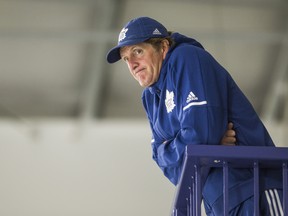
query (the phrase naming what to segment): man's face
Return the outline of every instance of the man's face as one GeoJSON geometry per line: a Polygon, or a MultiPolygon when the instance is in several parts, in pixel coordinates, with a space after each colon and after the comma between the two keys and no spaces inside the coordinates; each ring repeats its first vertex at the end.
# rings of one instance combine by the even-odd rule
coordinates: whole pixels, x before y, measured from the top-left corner
{"type": "Polygon", "coordinates": [[[164,42],[164,46],[158,52],[151,44],[145,43],[139,43],[139,44],[128,46],[121,48],[120,53],[122,59],[126,62],[128,67],[131,74],[138,82],[142,87],[146,87],[150,86],[155,83],[158,79],[160,72],[161,67],[164,59],[168,50],[164,42]]]}

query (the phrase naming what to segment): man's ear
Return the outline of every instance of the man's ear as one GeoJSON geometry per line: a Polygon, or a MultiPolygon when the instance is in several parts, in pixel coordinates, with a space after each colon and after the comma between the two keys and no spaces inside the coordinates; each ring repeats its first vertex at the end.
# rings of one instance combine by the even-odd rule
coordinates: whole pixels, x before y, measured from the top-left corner
{"type": "Polygon", "coordinates": [[[169,41],[167,39],[163,39],[165,40],[162,40],[162,47],[163,49],[167,49],[168,51],[169,47],[169,41]]]}
{"type": "Polygon", "coordinates": [[[165,40],[162,40],[162,46],[163,60],[164,60],[168,51],[170,46],[169,45],[169,41],[167,39],[163,39],[165,40]]]}

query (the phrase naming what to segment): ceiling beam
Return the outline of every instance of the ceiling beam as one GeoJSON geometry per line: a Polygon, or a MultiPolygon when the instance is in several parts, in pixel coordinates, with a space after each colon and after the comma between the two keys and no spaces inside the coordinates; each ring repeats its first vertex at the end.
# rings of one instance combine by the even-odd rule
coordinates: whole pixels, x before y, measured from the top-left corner
{"type": "Polygon", "coordinates": [[[288,122],[288,19],[286,19],[286,31],[284,35],[280,44],[282,46],[279,50],[278,58],[275,65],[275,69],[272,71],[273,75],[273,79],[271,81],[270,87],[267,92],[268,92],[266,97],[264,101],[263,108],[264,110],[262,116],[264,120],[271,121],[279,121],[288,122]]]}
{"type": "MultiPolygon", "coordinates": [[[[79,117],[86,122],[95,118],[96,117],[100,117],[103,106],[103,102],[102,98],[106,91],[107,69],[105,60],[103,57],[106,53],[108,48],[107,43],[102,34],[101,40],[93,41],[88,41],[87,46],[87,53],[84,72],[83,81],[81,85],[82,89],[79,96],[80,103],[79,104],[79,117]]],[[[99,17],[96,12],[94,13],[94,17],[92,19],[92,26],[98,33],[100,28],[103,31],[107,31],[112,25],[114,21],[114,17],[113,14],[117,7],[117,0],[107,0],[102,2],[101,7],[102,13],[104,16],[99,21],[99,17]]],[[[95,11],[98,9],[95,7],[95,11]]]]}
{"type": "MultiPolygon", "coordinates": [[[[115,44],[119,33],[119,29],[117,30],[102,29],[87,31],[44,31],[10,30],[5,30],[1,29],[0,32],[0,39],[13,40],[62,40],[67,43],[84,42],[97,43],[111,43],[115,44]]],[[[179,32],[184,32],[189,35],[192,34],[196,37],[204,39],[223,40],[234,40],[258,42],[270,43],[271,42],[279,42],[283,40],[284,34],[283,32],[242,32],[244,31],[239,32],[224,30],[217,32],[215,30],[211,31],[203,31],[187,29],[179,29],[179,32]]],[[[113,17],[108,16],[108,20],[113,17]]]]}
{"type": "MultiPolygon", "coordinates": [[[[249,6],[262,7],[260,8],[267,7],[272,8],[279,7],[283,7],[287,6],[287,1],[285,0],[233,0],[216,0],[218,1],[212,0],[178,0],[177,3],[185,2],[191,3],[217,5],[222,5],[249,6]]],[[[61,2],[68,3],[89,4],[93,4],[96,2],[104,2],[107,0],[0,0],[0,2],[2,1],[3,2],[7,1],[12,2],[35,2],[39,3],[44,2],[57,2],[57,3],[61,2]]],[[[164,3],[175,2],[175,0],[144,0],[147,2],[162,2],[164,3]]],[[[125,2],[129,3],[129,1],[144,1],[142,0],[125,0],[125,2]]],[[[114,2],[117,3],[117,1],[114,2]]]]}

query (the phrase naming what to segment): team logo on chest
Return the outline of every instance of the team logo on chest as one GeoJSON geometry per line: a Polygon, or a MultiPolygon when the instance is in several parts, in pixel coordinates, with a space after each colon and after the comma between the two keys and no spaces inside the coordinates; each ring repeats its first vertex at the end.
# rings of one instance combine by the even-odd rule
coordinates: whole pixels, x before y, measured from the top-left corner
{"type": "Polygon", "coordinates": [[[166,96],[165,103],[167,111],[167,113],[173,112],[172,111],[176,105],[175,106],[174,99],[174,93],[173,91],[169,92],[170,91],[166,90],[166,96]]]}

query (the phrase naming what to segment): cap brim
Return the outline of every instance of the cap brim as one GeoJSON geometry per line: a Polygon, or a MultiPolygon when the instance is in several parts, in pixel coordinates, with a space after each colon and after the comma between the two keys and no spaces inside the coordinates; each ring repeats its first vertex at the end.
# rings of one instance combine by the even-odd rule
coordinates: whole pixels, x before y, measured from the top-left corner
{"type": "Polygon", "coordinates": [[[144,37],[146,38],[141,38],[130,40],[125,41],[125,42],[118,45],[111,49],[108,53],[106,57],[108,63],[114,63],[120,60],[121,59],[120,52],[120,48],[124,47],[125,46],[134,45],[143,42],[147,40],[152,37],[144,37]]]}
{"type": "Polygon", "coordinates": [[[113,48],[108,52],[108,53],[106,57],[108,63],[114,63],[120,60],[121,59],[120,52],[120,48],[123,46],[117,46],[113,48]]]}

